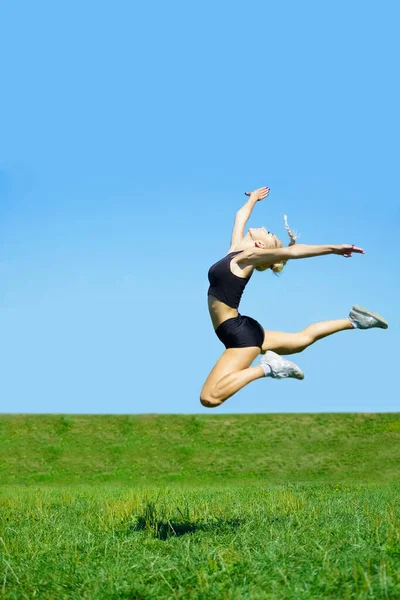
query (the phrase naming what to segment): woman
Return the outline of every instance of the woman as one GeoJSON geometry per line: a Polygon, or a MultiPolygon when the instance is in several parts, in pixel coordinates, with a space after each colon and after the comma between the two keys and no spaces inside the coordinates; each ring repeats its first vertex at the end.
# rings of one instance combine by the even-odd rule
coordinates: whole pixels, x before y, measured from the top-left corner
{"type": "Polygon", "coordinates": [[[263,377],[304,379],[304,375],[298,366],[280,356],[301,352],[316,341],[340,331],[353,328],[366,329],[377,327],[386,329],[389,325],[382,317],[358,306],[353,306],[348,318],[316,323],[297,333],[287,333],[267,331],[254,319],[238,314],[238,308],[242,294],[255,269],[259,271],[270,269],[276,273],[280,272],[288,260],[335,254],[350,258],[354,252],[364,254],[364,250],[353,245],[310,245],[298,244],[285,219],[285,223],[291,242],[287,248],[275,235],[264,228],[252,228],[244,235],[245,226],[256,203],[269,195],[269,187],[264,187],[246,194],[250,199],[236,214],[229,253],[211,267],[208,274],[209,278],[208,303],[211,319],[216,333],[226,349],[211,371],[201,391],[200,400],[203,406],[210,408],[217,407],[250,382],[263,377]],[[250,366],[259,354],[263,354],[258,366],[250,366]]]}

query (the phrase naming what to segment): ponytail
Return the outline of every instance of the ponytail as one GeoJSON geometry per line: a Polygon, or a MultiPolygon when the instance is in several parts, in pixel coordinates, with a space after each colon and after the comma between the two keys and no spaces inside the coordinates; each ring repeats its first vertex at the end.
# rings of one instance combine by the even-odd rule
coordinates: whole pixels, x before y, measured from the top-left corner
{"type": "Polygon", "coordinates": [[[285,228],[287,231],[290,238],[290,244],[289,242],[288,246],[291,246],[296,244],[296,240],[300,236],[292,232],[288,224],[287,220],[287,216],[285,213],[283,216],[285,224],[285,228]]]}
{"type": "MultiPolygon", "coordinates": [[[[292,231],[289,226],[287,220],[287,216],[286,214],[282,216],[284,217],[285,229],[286,229],[290,239],[290,241],[288,245],[289,247],[296,244],[296,240],[300,236],[292,231]]],[[[286,264],[287,261],[283,261],[274,264],[270,267],[274,274],[278,275],[283,269],[286,264]]]]}

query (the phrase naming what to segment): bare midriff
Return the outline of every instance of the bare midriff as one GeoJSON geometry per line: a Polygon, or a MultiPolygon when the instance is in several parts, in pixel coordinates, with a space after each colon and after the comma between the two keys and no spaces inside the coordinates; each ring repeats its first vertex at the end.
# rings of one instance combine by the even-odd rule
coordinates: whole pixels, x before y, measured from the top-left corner
{"type": "Polygon", "coordinates": [[[211,319],[213,324],[214,330],[225,321],[230,318],[238,317],[238,310],[227,305],[210,294],[208,297],[208,306],[211,319]]]}

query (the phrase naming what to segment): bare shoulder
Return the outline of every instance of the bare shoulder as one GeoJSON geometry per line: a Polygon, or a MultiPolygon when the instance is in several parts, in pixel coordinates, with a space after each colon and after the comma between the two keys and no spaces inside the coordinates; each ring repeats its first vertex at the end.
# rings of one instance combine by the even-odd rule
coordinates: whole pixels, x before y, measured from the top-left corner
{"type": "Polygon", "coordinates": [[[249,253],[249,249],[243,250],[238,249],[238,248],[233,245],[234,246],[231,246],[229,250],[226,254],[225,256],[226,256],[231,253],[236,252],[240,252],[240,256],[239,253],[237,256],[243,257],[246,253],[249,253]]]}
{"type": "MultiPolygon", "coordinates": [[[[246,266],[250,264],[250,258],[254,252],[253,248],[249,248],[251,249],[247,249],[240,251],[240,253],[233,257],[233,261],[244,266],[246,266]]],[[[230,252],[234,252],[237,250],[231,249],[230,252]]]]}

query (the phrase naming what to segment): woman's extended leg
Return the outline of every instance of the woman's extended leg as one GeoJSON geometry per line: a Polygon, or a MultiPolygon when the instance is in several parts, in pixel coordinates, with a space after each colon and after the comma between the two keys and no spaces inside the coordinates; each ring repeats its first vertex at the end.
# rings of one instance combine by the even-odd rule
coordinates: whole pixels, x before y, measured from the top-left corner
{"type": "Polygon", "coordinates": [[[200,396],[200,400],[202,405],[208,408],[216,407],[220,405],[239,390],[252,381],[259,378],[264,377],[264,370],[259,366],[249,367],[260,353],[260,347],[248,347],[246,348],[230,348],[226,350],[218,360],[209,375],[202,389],[200,396]]]}
{"type": "Polygon", "coordinates": [[[297,333],[288,333],[271,331],[265,330],[265,336],[262,348],[263,355],[267,350],[271,350],[281,355],[286,355],[300,352],[318,340],[338,332],[354,328],[348,318],[343,319],[320,322],[311,325],[297,333]]]}

